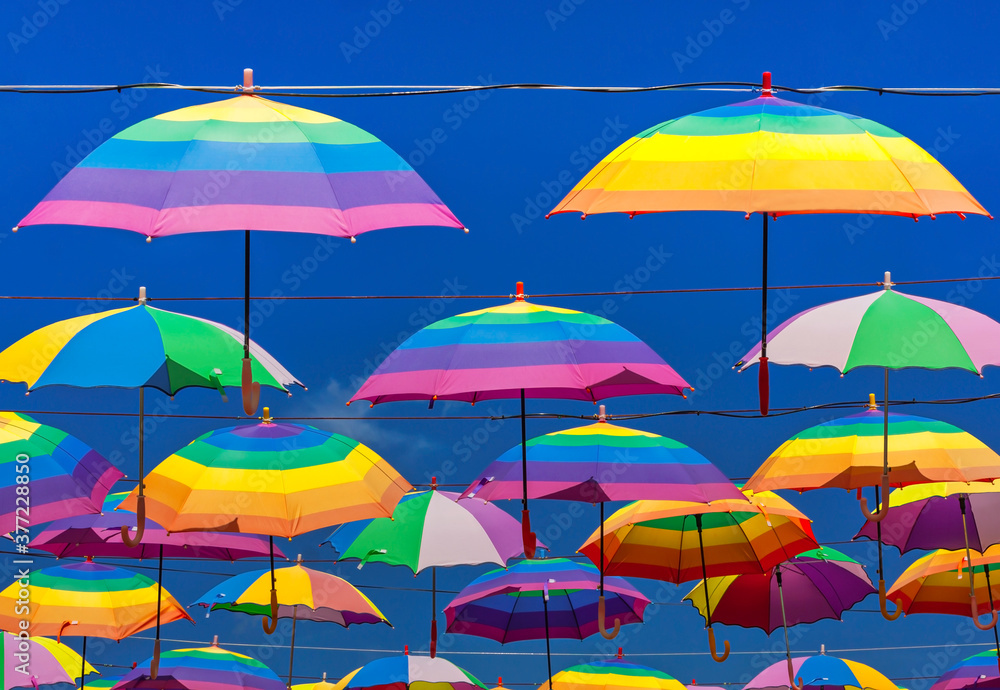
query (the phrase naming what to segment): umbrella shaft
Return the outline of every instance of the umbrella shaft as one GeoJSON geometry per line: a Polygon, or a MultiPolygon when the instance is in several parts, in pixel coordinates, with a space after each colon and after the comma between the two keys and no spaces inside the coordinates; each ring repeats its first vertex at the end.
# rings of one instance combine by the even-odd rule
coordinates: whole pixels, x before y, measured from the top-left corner
{"type": "Polygon", "coordinates": [[[767,351],[767,317],[768,309],[767,296],[768,274],[768,216],[766,212],[763,215],[762,246],[762,299],[761,330],[762,334],[761,341],[761,357],[766,357],[767,351]]]}
{"type": "Polygon", "coordinates": [[[547,598],[543,595],[544,624],[545,628],[546,652],[547,662],[548,684],[549,690],[552,690],[552,678],[551,659],[550,638],[548,614],[547,598]]]}
{"type": "Polygon", "coordinates": [[[143,497],[144,493],[144,387],[139,387],[139,418],[138,441],[139,467],[139,478],[138,495],[143,497]]]}
{"type": "Polygon", "coordinates": [[[163,546],[162,543],[159,547],[158,575],[157,586],[157,600],[156,623],[156,637],[158,640],[160,635],[161,613],[162,579],[163,575],[163,546]]]}
{"type": "Polygon", "coordinates": [[[80,690],[83,690],[85,686],[86,664],[86,646],[87,638],[85,635],[82,642],[81,663],[81,677],[80,690]]]}
{"type": "Polygon", "coordinates": [[[297,617],[297,605],[293,606],[292,627],[290,643],[289,669],[288,682],[288,687],[291,689],[293,677],[293,666],[295,642],[295,637],[297,617]]]}
{"type": "Polygon", "coordinates": [[[783,597],[782,580],[781,578],[780,567],[776,566],[775,571],[780,605],[782,617],[782,622],[784,634],[784,640],[786,648],[786,657],[789,663],[791,663],[791,657],[788,633],[788,628],[786,614],[785,603],[783,597]]]}
{"type": "Polygon", "coordinates": [[[522,471],[522,491],[523,495],[522,502],[524,511],[528,510],[528,490],[527,467],[526,430],[526,412],[525,391],[523,388],[520,390],[521,428],[522,471]]]}
{"type": "Polygon", "coordinates": [[[706,618],[708,629],[712,626],[711,610],[708,587],[709,587],[703,540],[701,514],[696,514],[695,519],[698,533],[699,547],[703,576],[703,582],[706,610],[706,618]]]}
{"type": "Polygon", "coordinates": [[[244,287],[245,291],[244,300],[244,357],[249,359],[250,345],[250,292],[251,270],[251,254],[250,231],[246,229],[245,234],[244,248],[245,250],[245,266],[244,287]]]}

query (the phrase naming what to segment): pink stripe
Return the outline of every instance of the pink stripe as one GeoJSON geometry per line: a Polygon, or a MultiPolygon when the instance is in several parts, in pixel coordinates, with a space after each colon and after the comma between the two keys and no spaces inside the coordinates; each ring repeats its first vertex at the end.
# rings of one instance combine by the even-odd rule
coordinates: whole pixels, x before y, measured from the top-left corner
{"type": "Polygon", "coordinates": [[[910,295],[904,296],[935,311],[952,329],[965,349],[976,368],[981,371],[982,367],[989,365],[1000,366],[1000,323],[981,313],[952,303],[910,295]]]}
{"type": "Polygon", "coordinates": [[[249,205],[224,205],[172,208],[161,211],[127,204],[85,201],[42,201],[20,222],[20,226],[48,224],[80,225],[119,228],[157,237],[186,233],[228,230],[254,230],[313,233],[341,237],[350,237],[374,230],[393,227],[424,226],[464,227],[445,206],[438,204],[387,204],[354,208],[346,210],[312,207],[249,205]]]}

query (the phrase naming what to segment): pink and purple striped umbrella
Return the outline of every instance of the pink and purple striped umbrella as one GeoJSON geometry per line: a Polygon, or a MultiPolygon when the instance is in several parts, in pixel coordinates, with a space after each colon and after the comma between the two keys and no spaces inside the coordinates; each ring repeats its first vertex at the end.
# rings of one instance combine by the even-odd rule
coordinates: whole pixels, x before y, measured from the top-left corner
{"type": "Polygon", "coordinates": [[[990,649],[965,658],[946,670],[929,690],[997,690],[1000,686],[1000,675],[998,675],[998,664],[1000,664],[1000,650],[990,649]]]}

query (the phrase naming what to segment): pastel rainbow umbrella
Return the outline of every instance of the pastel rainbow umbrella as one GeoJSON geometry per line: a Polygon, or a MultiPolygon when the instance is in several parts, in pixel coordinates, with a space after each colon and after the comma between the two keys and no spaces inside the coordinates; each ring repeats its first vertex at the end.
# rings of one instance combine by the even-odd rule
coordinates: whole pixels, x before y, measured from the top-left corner
{"type": "Polygon", "coordinates": [[[729,211],[742,213],[746,219],[758,212],[763,218],[762,317],[763,328],[759,382],[761,415],[767,415],[769,394],[767,325],[768,245],[768,219],[790,214],[815,213],[855,213],[897,215],[914,219],[948,213],[990,215],[956,179],[925,150],[893,129],[862,117],[775,97],[770,72],[763,72],[760,97],[672,119],[641,132],[615,149],[582,178],[549,215],[573,211],[587,215],[612,212],[634,215],[672,211],[729,211]]]}
{"type": "Polygon", "coordinates": [[[486,690],[486,686],[470,672],[441,657],[428,657],[405,654],[377,659],[348,673],[335,686],[336,690],[425,690],[432,687],[438,690],[486,690]]]}
{"type": "MultiPolygon", "coordinates": [[[[460,591],[445,610],[448,632],[492,639],[502,644],[519,641],[545,639],[548,677],[552,681],[550,639],[583,639],[599,632],[598,615],[600,572],[590,563],[577,563],[565,558],[525,559],[505,569],[492,570],[478,577],[460,591]]],[[[622,624],[641,623],[649,600],[623,578],[608,578],[604,592],[609,593],[606,603],[609,615],[619,616],[622,624]]]]}
{"type": "Polygon", "coordinates": [[[1000,651],[994,650],[987,650],[968,657],[950,667],[930,686],[930,690],[948,690],[987,689],[994,690],[1000,687],[1000,675],[998,675],[998,663],[1000,663],[1000,651]]]}
{"type": "MultiPolygon", "coordinates": [[[[528,497],[535,499],[559,499],[600,504],[599,527],[604,524],[604,503],[608,501],[647,499],[687,500],[705,503],[724,498],[742,500],[743,496],[721,471],[697,451],[673,439],[613,424],[607,421],[605,406],[601,404],[598,422],[533,438],[527,442],[528,497]]],[[[518,446],[508,451],[486,468],[462,495],[489,501],[516,498],[521,494],[525,475],[521,462],[522,448],[518,446]]],[[[600,632],[607,639],[614,639],[620,628],[618,621],[610,633],[605,630],[603,593],[598,610],[600,632]]],[[[596,561],[600,568],[603,559],[596,561]]]]}
{"type": "Polygon", "coordinates": [[[160,659],[160,671],[155,680],[150,678],[151,659],[129,671],[116,683],[112,690],[283,690],[287,687],[270,668],[262,662],[249,656],[221,648],[214,642],[210,647],[181,649],[164,652],[160,659]]]}
{"type": "Polygon", "coordinates": [[[29,602],[27,616],[16,614],[16,603],[24,586],[23,580],[16,580],[0,593],[0,630],[18,630],[19,620],[29,620],[31,632],[45,636],[75,635],[83,637],[83,655],[85,659],[87,637],[99,637],[119,641],[134,634],[154,627],[160,619],[164,624],[183,619],[194,622],[172,595],[146,576],[121,568],[88,561],[73,563],[32,571],[27,583],[29,602]]]}
{"type": "MultiPolygon", "coordinates": [[[[336,576],[302,566],[300,554],[295,565],[274,570],[274,578],[280,593],[278,601],[278,618],[292,618],[288,679],[288,687],[292,686],[296,626],[298,619],[334,623],[347,629],[350,625],[383,623],[392,627],[380,610],[361,592],[345,580],[336,576]]],[[[227,579],[203,595],[192,604],[207,608],[206,618],[211,611],[220,610],[255,615],[266,615],[270,614],[269,586],[269,571],[265,569],[246,572],[227,579]]]]}
{"type": "Polygon", "coordinates": [[[835,549],[821,548],[801,553],[775,566],[765,573],[750,573],[701,580],[683,599],[692,603],[706,620],[710,603],[715,622],[749,628],[759,628],[769,635],[779,628],[783,629],[790,686],[795,682],[787,627],[827,619],[842,620],[842,613],[876,591],[861,564],[835,549]]]}
{"type": "Polygon", "coordinates": [[[426,569],[431,569],[432,614],[430,640],[430,656],[436,656],[437,635],[436,568],[487,563],[505,566],[510,559],[522,553],[522,544],[517,535],[518,525],[514,518],[499,507],[479,501],[459,498],[457,493],[436,490],[436,478],[432,478],[432,490],[406,494],[396,506],[391,517],[355,521],[340,526],[322,543],[331,545],[339,555],[339,560],[358,560],[359,569],[369,562],[379,562],[409,568],[415,575],[426,569]]]}
{"type": "Polygon", "coordinates": [[[464,227],[408,163],[375,136],[341,119],[254,95],[252,70],[246,69],[242,93],[233,98],[179,109],[142,121],[112,136],[72,169],[15,228],[37,225],[70,225],[118,228],[153,237],[226,230],[244,230],[245,275],[243,360],[244,408],[248,416],[256,412],[260,378],[253,377],[250,341],[250,231],[306,232],[354,240],[358,235],[377,229],[412,226],[464,227]]]}
{"type": "MultiPolygon", "coordinates": [[[[225,388],[241,385],[241,334],[228,327],[205,319],[149,307],[144,286],[139,288],[138,304],[58,321],[26,335],[0,352],[0,381],[24,382],[29,392],[50,386],[132,388],[139,389],[138,449],[140,477],[144,475],[144,401],[146,388],[154,388],[170,396],[188,387],[216,389],[226,399],[225,388]]],[[[255,377],[264,385],[287,392],[287,386],[302,384],[256,343],[251,343],[251,360],[255,377]]],[[[137,529],[133,538],[123,527],[122,538],[129,546],[141,542],[145,524],[145,485],[138,484],[137,529]]]]}
{"type": "MultiPolygon", "coordinates": [[[[640,500],[623,507],[611,515],[599,530],[595,531],[578,550],[595,563],[602,562],[605,574],[661,580],[678,584],[693,580],[751,573],[765,573],[778,564],[806,551],[818,548],[809,519],[785,500],[770,492],[752,493],[744,490],[745,498],[714,500],[710,504],[680,500],[640,500]]],[[[729,657],[730,645],[726,639],[721,656],[716,650],[711,602],[706,600],[706,619],[710,650],[713,658],[720,663],[729,657]]]]}
{"type": "Polygon", "coordinates": [[[996,577],[1000,569],[1000,546],[989,547],[985,552],[941,549],[923,556],[910,565],[893,584],[887,595],[907,615],[918,613],[931,613],[970,616],[976,627],[982,630],[996,629],[998,617],[997,609],[1000,602],[1000,578],[996,577]],[[984,625],[978,618],[984,614],[992,616],[990,622],[984,625]]]}
{"type": "MultiPolygon", "coordinates": [[[[266,406],[262,423],[223,428],[205,433],[158,464],[146,478],[149,517],[170,532],[211,531],[269,535],[271,546],[271,617],[263,619],[264,630],[271,634],[277,625],[279,610],[275,581],[273,542],[275,536],[288,538],[336,524],[374,517],[389,517],[402,496],[412,488],[391,465],[367,446],[347,437],[310,426],[273,421],[266,406]]],[[[135,489],[120,507],[130,510],[136,505],[137,493],[135,489]]]]}
{"type": "Polygon", "coordinates": [[[124,475],[104,457],[77,438],[57,428],[41,424],[28,415],[0,410],[0,509],[0,533],[11,532],[17,544],[27,544],[30,525],[86,513],[99,513],[103,502],[113,484],[124,475]]]}
{"type": "Polygon", "coordinates": [[[475,402],[497,399],[521,399],[522,485],[522,539],[526,556],[534,556],[536,538],[530,527],[528,500],[527,446],[525,398],[566,399],[595,402],[608,397],[651,394],[681,395],[689,385],[649,346],[627,330],[607,319],[573,310],[537,305],[526,301],[523,283],[518,282],[513,302],[445,318],[421,329],[397,347],[364,383],[349,401],[366,400],[373,404],[410,400],[475,402]]]}
{"type": "Polygon", "coordinates": [[[544,683],[539,690],[616,690],[685,690],[685,686],[672,676],[664,672],[623,659],[620,652],[618,658],[597,660],[568,667],[556,673],[549,682],[544,683]]]}
{"type": "MultiPolygon", "coordinates": [[[[792,687],[801,690],[808,688],[819,690],[899,690],[896,685],[883,674],[870,666],[851,660],[821,654],[819,655],[793,658],[792,664],[797,681],[792,687]]],[[[745,685],[743,690],[790,690],[784,662],[778,662],[766,668],[745,685]]]]}
{"type": "Polygon", "coordinates": [[[17,687],[33,687],[37,689],[40,685],[63,683],[75,683],[75,678],[98,672],[69,646],[49,638],[38,636],[23,638],[9,632],[2,632],[3,654],[3,690],[10,690],[17,687]]]}

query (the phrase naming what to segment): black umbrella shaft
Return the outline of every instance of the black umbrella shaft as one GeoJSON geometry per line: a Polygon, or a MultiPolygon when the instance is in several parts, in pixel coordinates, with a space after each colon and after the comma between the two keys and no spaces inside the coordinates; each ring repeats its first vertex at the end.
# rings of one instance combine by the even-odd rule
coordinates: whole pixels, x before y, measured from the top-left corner
{"type": "Polygon", "coordinates": [[[250,292],[251,270],[251,254],[250,231],[246,229],[244,245],[245,250],[244,303],[244,357],[249,359],[250,345],[250,292]]]}
{"type": "Polygon", "coordinates": [[[276,579],[274,567],[274,557],[273,536],[269,536],[271,580],[272,590],[276,589],[276,579]]]}
{"type": "Polygon", "coordinates": [[[528,489],[527,466],[526,433],[526,412],[525,391],[522,387],[520,391],[521,427],[522,473],[522,491],[523,495],[522,502],[524,510],[528,510],[528,489]]]}
{"type": "Polygon", "coordinates": [[[789,663],[791,663],[791,657],[788,633],[788,628],[786,614],[785,603],[783,597],[782,581],[780,567],[776,565],[775,570],[776,582],[778,591],[781,610],[785,644],[786,648],[786,657],[789,663]]]}
{"type": "Polygon", "coordinates": [[[550,638],[547,601],[547,596],[543,592],[543,606],[544,616],[545,634],[546,646],[547,666],[549,690],[552,690],[552,678],[551,659],[550,638]]]}
{"type": "Polygon", "coordinates": [[[768,275],[768,216],[766,212],[763,214],[762,249],[762,304],[761,308],[762,312],[762,322],[761,357],[766,357],[767,349],[767,322],[768,302],[767,297],[768,275]]]}
{"type": "Polygon", "coordinates": [[[82,644],[81,663],[81,679],[80,690],[83,690],[85,686],[86,664],[86,643],[87,639],[84,635],[82,644]]]}
{"type": "Polygon", "coordinates": [[[157,584],[157,600],[156,623],[156,638],[159,639],[160,635],[161,613],[162,578],[163,576],[163,546],[162,543],[159,547],[158,575],[157,584]]]}
{"type": "Polygon", "coordinates": [[[707,569],[703,542],[702,519],[700,514],[696,514],[695,519],[697,528],[701,561],[703,576],[703,585],[705,598],[707,627],[711,628],[712,624],[710,601],[709,599],[707,569]]]}

